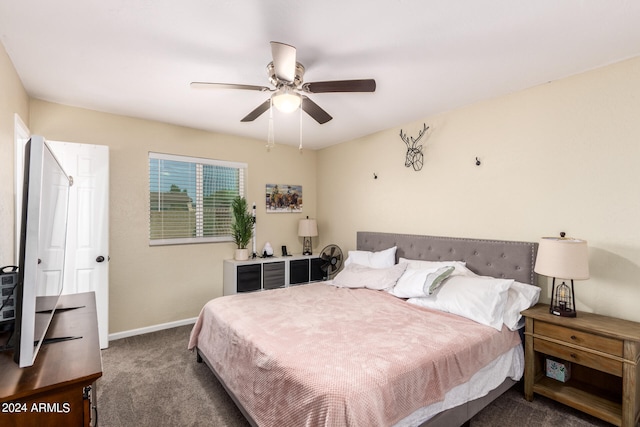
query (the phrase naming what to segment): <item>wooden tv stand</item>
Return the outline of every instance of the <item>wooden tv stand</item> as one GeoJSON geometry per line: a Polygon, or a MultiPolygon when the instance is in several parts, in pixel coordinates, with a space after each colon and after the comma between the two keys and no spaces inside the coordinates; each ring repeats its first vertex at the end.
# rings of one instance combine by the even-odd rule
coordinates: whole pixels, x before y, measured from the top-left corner
{"type": "Polygon", "coordinates": [[[55,313],[46,338],[69,336],[82,337],[77,339],[52,343],[42,346],[33,366],[21,369],[13,360],[13,352],[8,351],[0,353],[0,426],[92,426],[92,410],[96,405],[93,384],[102,374],[102,362],[98,335],[96,305],[94,292],[61,296],[57,307],[80,307],[55,313]]]}

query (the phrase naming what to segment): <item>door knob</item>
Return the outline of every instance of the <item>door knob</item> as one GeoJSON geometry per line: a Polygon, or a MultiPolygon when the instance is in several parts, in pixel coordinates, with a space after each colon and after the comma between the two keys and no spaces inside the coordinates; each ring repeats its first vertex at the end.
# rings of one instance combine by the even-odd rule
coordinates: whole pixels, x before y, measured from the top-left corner
{"type": "Polygon", "coordinates": [[[102,256],[98,256],[96,259],[96,262],[100,263],[104,261],[106,259],[102,256]]]}

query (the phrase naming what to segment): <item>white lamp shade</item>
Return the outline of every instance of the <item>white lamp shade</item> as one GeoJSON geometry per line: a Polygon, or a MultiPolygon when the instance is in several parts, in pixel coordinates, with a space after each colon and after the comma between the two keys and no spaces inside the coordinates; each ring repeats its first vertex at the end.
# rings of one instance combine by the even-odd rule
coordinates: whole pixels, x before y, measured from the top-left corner
{"type": "Polygon", "coordinates": [[[550,237],[543,237],[540,241],[534,271],[537,273],[545,276],[571,280],[584,280],[589,278],[588,253],[587,241],[583,240],[570,238],[550,237]]]}
{"type": "Polygon", "coordinates": [[[284,87],[276,92],[272,97],[272,101],[274,106],[280,111],[284,113],[289,113],[293,112],[298,109],[301,103],[301,99],[299,95],[289,90],[285,85],[284,87]]]}
{"type": "Polygon", "coordinates": [[[298,232],[298,236],[303,237],[314,237],[318,235],[317,224],[316,219],[302,219],[299,221],[298,232]]]}

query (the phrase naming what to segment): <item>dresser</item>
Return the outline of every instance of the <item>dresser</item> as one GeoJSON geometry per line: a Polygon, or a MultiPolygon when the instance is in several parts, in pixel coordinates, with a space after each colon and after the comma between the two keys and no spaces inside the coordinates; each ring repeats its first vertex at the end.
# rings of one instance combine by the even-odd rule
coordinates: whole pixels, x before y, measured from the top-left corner
{"type": "Polygon", "coordinates": [[[538,304],[522,313],[525,318],[525,372],[524,376],[525,398],[531,401],[536,393],[547,397],[604,420],[616,426],[632,427],[637,425],[640,413],[640,323],[589,313],[578,312],[577,317],[569,318],[551,315],[547,304],[538,304]],[[571,367],[570,378],[566,383],[546,376],[546,361],[549,357],[571,367]]]}
{"type": "Polygon", "coordinates": [[[273,289],[319,281],[323,280],[325,275],[321,268],[323,262],[318,255],[293,255],[282,257],[271,257],[250,259],[246,261],[225,260],[223,267],[223,295],[229,295],[241,292],[249,292],[273,289]]]}
{"type": "Polygon", "coordinates": [[[96,305],[94,292],[60,296],[58,306],[67,309],[56,311],[47,333],[47,338],[72,336],[78,339],[47,344],[42,346],[33,366],[21,369],[13,360],[13,352],[0,352],[0,426],[87,426],[96,425],[97,403],[95,399],[95,382],[102,374],[102,361],[98,333],[96,305]]]}

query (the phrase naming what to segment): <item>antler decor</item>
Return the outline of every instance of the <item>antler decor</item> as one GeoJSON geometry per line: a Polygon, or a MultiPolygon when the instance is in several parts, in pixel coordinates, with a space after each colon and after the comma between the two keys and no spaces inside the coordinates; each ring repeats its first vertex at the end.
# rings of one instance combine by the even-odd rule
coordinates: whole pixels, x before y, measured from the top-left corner
{"type": "Polygon", "coordinates": [[[414,170],[417,171],[421,170],[424,162],[422,149],[422,145],[416,145],[424,135],[429,128],[425,123],[423,128],[418,134],[417,138],[411,137],[407,137],[406,133],[403,133],[402,128],[400,131],[400,137],[405,143],[407,147],[405,162],[405,167],[413,167],[414,170]]]}

